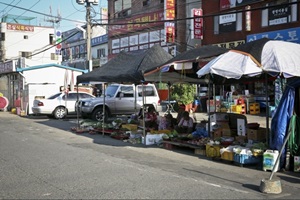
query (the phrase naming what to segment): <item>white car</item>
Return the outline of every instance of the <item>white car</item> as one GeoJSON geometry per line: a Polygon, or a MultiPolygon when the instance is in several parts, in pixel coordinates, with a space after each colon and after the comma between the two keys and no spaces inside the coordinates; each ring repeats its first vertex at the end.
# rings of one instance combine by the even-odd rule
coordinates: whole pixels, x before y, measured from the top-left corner
{"type": "Polygon", "coordinates": [[[53,117],[57,119],[62,119],[66,117],[68,115],[76,114],[75,107],[75,106],[77,99],[81,100],[82,99],[94,98],[95,96],[89,93],[83,92],[68,92],[66,95],[63,91],[53,95],[45,99],[40,99],[34,100],[32,110],[34,114],[42,115],[46,115],[50,117],[53,117]]]}

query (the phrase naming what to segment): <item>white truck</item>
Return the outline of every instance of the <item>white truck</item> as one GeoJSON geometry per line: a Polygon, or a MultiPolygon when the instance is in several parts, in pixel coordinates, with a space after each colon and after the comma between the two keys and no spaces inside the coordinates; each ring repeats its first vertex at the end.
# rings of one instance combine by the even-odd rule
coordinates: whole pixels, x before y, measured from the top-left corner
{"type": "Polygon", "coordinates": [[[103,94],[99,97],[81,100],[80,100],[78,104],[76,105],[79,113],[81,114],[82,118],[88,118],[99,121],[106,120],[109,116],[120,115],[130,115],[139,112],[142,107],[151,104],[155,107],[157,111],[161,111],[160,100],[157,90],[154,84],[135,85],[133,84],[109,84],[105,90],[105,98],[103,94]]]}

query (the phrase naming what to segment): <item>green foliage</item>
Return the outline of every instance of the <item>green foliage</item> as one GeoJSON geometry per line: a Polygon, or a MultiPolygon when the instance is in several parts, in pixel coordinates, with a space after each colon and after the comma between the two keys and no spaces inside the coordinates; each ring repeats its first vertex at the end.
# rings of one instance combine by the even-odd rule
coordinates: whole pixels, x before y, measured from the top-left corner
{"type": "Polygon", "coordinates": [[[183,83],[179,83],[181,84],[176,84],[172,86],[171,98],[174,100],[175,100],[180,104],[189,105],[187,104],[193,103],[195,96],[196,86],[193,84],[183,83]]]}

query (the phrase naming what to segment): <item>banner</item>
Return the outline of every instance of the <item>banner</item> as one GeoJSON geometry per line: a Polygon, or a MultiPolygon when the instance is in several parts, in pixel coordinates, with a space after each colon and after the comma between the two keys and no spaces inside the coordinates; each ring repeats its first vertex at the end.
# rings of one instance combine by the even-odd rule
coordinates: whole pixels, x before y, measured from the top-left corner
{"type": "Polygon", "coordinates": [[[200,15],[201,16],[203,16],[203,12],[202,9],[192,9],[192,10],[191,14],[192,12],[193,22],[191,23],[192,27],[192,33],[191,38],[194,39],[203,39],[203,18],[201,17],[200,19],[200,15]]]}

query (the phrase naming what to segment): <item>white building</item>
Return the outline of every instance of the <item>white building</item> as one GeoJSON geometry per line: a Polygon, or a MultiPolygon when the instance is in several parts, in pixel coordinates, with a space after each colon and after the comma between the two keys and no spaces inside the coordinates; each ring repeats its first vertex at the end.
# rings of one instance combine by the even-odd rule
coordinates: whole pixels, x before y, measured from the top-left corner
{"type": "Polygon", "coordinates": [[[75,83],[77,75],[87,72],[86,70],[76,69],[66,66],[62,66],[61,63],[60,46],[56,44],[56,40],[59,41],[60,37],[56,37],[57,33],[61,33],[53,27],[38,26],[32,25],[30,20],[35,18],[27,18],[23,17],[17,18],[19,23],[15,23],[11,18],[5,17],[0,24],[0,93],[9,100],[9,104],[6,109],[9,110],[14,107],[21,108],[26,111],[27,115],[31,113],[31,106],[32,102],[35,97],[47,97],[59,91],[64,84],[66,71],[74,75],[75,83]],[[21,20],[23,23],[19,24],[21,20]]]}

